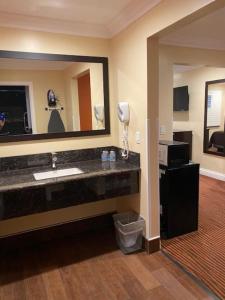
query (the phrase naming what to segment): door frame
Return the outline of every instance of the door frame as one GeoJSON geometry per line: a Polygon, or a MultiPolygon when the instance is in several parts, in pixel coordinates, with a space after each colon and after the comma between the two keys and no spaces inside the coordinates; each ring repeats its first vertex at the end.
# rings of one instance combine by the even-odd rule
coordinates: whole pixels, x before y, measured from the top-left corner
{"type": "MultiPolygon", "coordinates": [[[[31,119],[32,133],[35,134],[37,133],[36,119],[35,115],[34,98],[33,88],[33,84],[32,82],[22,81],[0,81],[0,86],[23,86],[28,87],[29,97],[29,107],[27,107],[27,111],[28,109],[30,114],[31,119]]],[[[26,102],[27,100],[27,92],[26,94],[26,102]]]]}

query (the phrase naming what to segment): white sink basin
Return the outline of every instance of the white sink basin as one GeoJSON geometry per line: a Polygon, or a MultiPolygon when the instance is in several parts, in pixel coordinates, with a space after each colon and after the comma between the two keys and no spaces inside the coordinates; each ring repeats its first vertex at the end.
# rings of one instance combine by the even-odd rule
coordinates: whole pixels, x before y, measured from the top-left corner
{"type": "Polygon", "coordinates": [[[33,174],[35,179],[36,180],[40,180],[54,178],[66,176],[81,174],[84,172],[79,169],[80,168],[70,168],[66,169],[63,169],[50,171],[35,173],[33,174]]]}

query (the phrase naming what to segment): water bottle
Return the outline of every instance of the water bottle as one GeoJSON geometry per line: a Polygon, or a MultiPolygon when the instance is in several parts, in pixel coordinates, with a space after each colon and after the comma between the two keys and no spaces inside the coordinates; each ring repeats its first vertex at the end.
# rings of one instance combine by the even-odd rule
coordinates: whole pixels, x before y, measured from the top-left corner
{"type": "Polygon", "coordinates": [[[116,160],[116,152],[113,150],[111,150],[109,156],[110,163],[111,162],[115,162],[116,160]]]}
{"type": "Polygon", "coordinates": [[[103,150],[101,156],[102,163],[103,162],[105,162],[109,160],[109,152],[107,150],[103,150]]]}

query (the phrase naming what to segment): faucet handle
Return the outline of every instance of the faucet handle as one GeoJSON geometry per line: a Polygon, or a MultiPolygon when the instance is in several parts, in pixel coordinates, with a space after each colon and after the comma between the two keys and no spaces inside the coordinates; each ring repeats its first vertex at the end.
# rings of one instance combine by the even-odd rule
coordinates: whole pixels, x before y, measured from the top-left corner
{"type": "Polygon", "coordinates": [[[53,161],[57,161],[57,153],[56,152],[52,152],[51,155],[52,155],[52,159],[53,161]]]}
{"type": "Polygon", "coordinates": [[[53,152],[51,153],[52,157],[52,168],[55,169],[56,169],[56,168],[57,155],[56,157],[57,153],[53,152]]]}

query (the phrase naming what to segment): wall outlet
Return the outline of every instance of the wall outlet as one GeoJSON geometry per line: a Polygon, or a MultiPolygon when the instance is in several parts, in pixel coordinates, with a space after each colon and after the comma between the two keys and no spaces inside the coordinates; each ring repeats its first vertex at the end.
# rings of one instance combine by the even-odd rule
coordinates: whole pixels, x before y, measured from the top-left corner
{"type": "Polygon", "coordinates": [[[141,142],[141,135],[140,131],[136,131],[135,137],[137,145],[138,144],[142,143],[141,142]]]}

